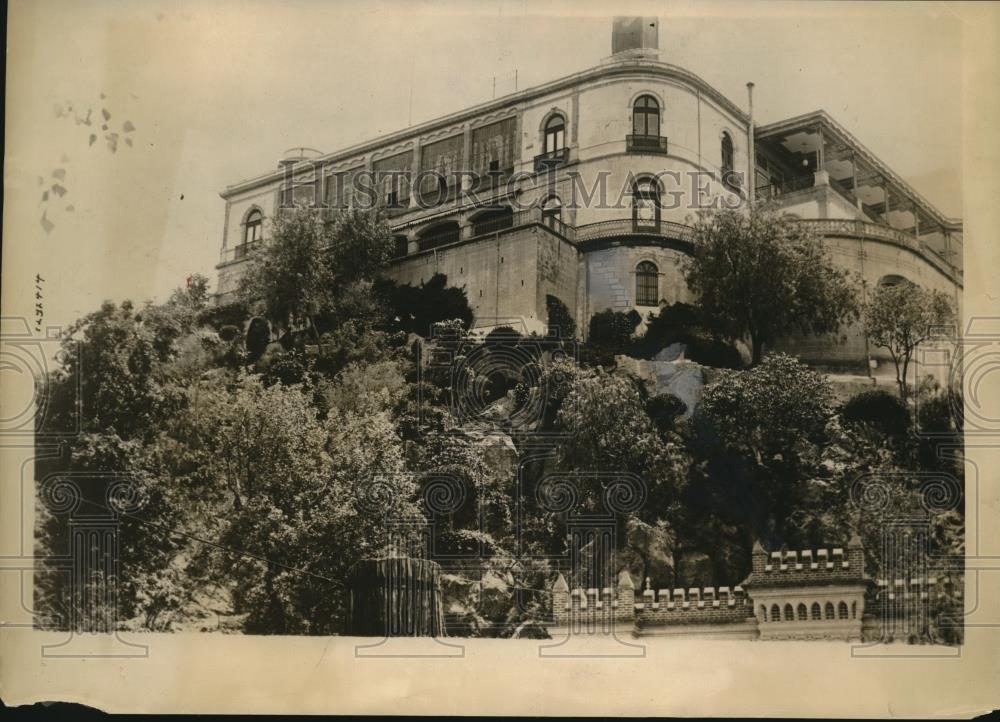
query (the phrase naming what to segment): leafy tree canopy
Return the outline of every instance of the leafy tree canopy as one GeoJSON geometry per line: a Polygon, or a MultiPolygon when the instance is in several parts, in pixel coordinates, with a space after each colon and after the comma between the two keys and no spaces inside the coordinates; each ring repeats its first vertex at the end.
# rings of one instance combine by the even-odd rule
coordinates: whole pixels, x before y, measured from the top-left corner
{"type": "Polygon", "coordinates": [[[948,325],[954,323],[955,310],[950,298],[941,291],[925,289],[913,283],[904,281],[896,284],[885,284],[878,286],[864,307],[864,324],[869,341],[876,346],[886,348],[889,352],[895,365],[897,382],[901,398],[908,399],[907,374],[916,348],[922,343],[942,333],[948,325]]]}
{"type": "Polygon", "coordinates": [[[695,226],[693,251],[685,266],[685,279],[705,313],[735,334],[747,334],[751,342],[753,364],[761,362],[764,346],[784,334],[795,332],[819,334],[835,332],[841,324],[857,316],[856,292],[847,272],[837,267],[825,251],[821,240],[795,221],[772,211],[756,209],[748,213],[735,210],[723,210],[701,217],[695,226]]]}

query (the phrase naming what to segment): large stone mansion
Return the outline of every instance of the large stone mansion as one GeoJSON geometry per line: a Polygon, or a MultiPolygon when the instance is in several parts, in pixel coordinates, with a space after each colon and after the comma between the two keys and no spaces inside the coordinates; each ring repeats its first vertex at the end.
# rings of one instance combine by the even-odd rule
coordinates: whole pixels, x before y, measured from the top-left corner
{"type": "MultiPolygon", "coordinates": [[[[220,302],[231,297],[248,256],[267,233],[266,219],[285,203],[322,203],[331,208],[358,205],[367,198],[386,209],[396,240],[396,257],[388,273],[398,281],[417,285],[442,272],[450,285],[464,288],[479,326],[510,324],[537,331],[546,327],[546,295],[556,296],[569,308],[582,335],[592,314],[609,308],[646,314],[677,301],[693,301],[680,271],[697,209],[711,203],[734,206],[746,200],[770,201],[823,237],[834,260],[861,275],[868,287],[904,279],[949,293],[959,304],[962,285],[962,222],[943,215],[824,110],[757,126],[752,115],[752,84],[748,84],[747,110],[691,72],[659,60],[656,18],[618,18],[613,25],[612,55],[598,66],[333,153],[296,153],[265,174],[227,187],[218,290],[220,302]]],[[[821,363],[856,364],[876,355],[856,326],[843,338],[789,339],[785,344],[803,359],[821,363]]]]}

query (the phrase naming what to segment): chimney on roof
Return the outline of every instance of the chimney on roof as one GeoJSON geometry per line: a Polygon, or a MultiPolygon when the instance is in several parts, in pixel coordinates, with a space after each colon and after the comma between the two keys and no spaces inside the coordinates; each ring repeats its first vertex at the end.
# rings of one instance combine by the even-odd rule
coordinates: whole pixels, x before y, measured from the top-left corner
{"type": "Polygon", "coordinates": [[[612,53],[615,59],[624,59],[646,57],[657,59],[659,55],[658,40],[658,17],[643,17],[621,16],[614,18],[612,36],[612,53]]]}

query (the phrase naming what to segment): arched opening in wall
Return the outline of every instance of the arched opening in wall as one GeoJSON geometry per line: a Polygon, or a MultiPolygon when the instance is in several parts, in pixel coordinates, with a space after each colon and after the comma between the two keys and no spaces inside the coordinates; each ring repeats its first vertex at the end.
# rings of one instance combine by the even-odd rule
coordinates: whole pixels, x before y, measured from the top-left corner
{"type": "Polygon", "coordinates": [[[900,275],[890,274],[880,278],[877,285],[880,287],[891,287],[903,284],[913,284],[910,280],[900,275]]]}
{"type": "Polygon", "coordinates": [[[235,249],[235,258],[237,259],[245,257],[249,251],[262,241],[263,237],[263,222],[264,218],[261,210],[257,208],[253,208],[246,215],[243,222],[242,242],[235,249]]]}
{"type": "Polygon", "coordinates": [[[853,601],[851,605],[851,618],[856,620],[857,616],[857,602],[853,601]]]}
{"type": "Polygon", "coordinates": [[[660,186],[655,178],[641,178],[636,181],[633,187],[633,229],[637,231],[650,231],[655,232],[659,230],[661,208],[660,199],[660,186]]]}
{"type": "Polygon", "coordinates": [[[562,115],[555,114],[546,122],[544,130],[544,141],[543,148],[546,156],[554,156],[565,147],[565,133],[566,127],[565,120],[562,115]]]}
{"type": "Polygon", "coordinates": [[[767,608],[765,605],[761,605],[759,609],[760,617],[762,621],[767,622],[768,618],[767,608]]]}
{"type": "Polygon", "coordinates": [[[811,614],[811,620],[817,621],[822,619],[822,613],[821,608],[819,603],[813,603],[810,610],[811,614]]]}
{"type": "Polygon", "coordinates": [[[781,615],[779,606],[776,604],[771,605],[770,618],[771,622],[776,622],[781,621],[781,615]]]}
{"type": "Polygon", "coordinates": [[[648,138],[658,138],[660,134],[660,107],[658,102],[652,95],[643,95],[636,99],[633,105],[633,135],[648,138]]]}
{"type": "Polygon", "coordinates": [[[839,619],[848,619],[848,607],[846,602],[841,601],[838,605],[838,615],[839,619]]]}
{"type": "Polygon", "coordinates": [[[452,221],[450,222],[440,223],[423,230],[418,237],[419,246],[420,250],[426,250],[449,244],[454,243],[460,240],[460,228],[457,222],[452,221]]]}
{"type": "Polygon", "coordinates": [[[509,228],[513,226],[513,212],[511,208],[507,207],[500,207],[487,210],[474,215],[471,219],[473,236],[477,236],[495,232],[509,228]]]}
{"type": "Polygon", "coordinates": [[[658,306],[659,302],[658,283],[658,279],[659,275],[658,268],[655,264],[649,261],[641,261],[636,268],[636,285],[635,302],[637,306],[658,306]]]}
{"type": "Polygon", "coordinates": [[[800,603],[797,608],[797,621],[803,621],[807,620],[808,616],[808,612],[805,603],[800,603]]]}
{"type": "Polygon", "coordinates": [[[731,191],[736,193],[740,193],[742,184],[739,176],[735,171],[735,154],[734,145],[731,137],[728,132],[723,131],[721,141],[721,181],[724,186],[731,191]]]}
{"type": "Polygon", "coordinates": [[[835,613],[833,604],[830,602],[825,603],[825,619],[830,620],[835,619],[835,613]]]}
{"type": "Polygon", "coordinates": [[[408,238],[404,235],[395,235],[393,238],[393,255],[395,258],[406,256],[408,252],[408,238]]]}
{"type": "Polygon", "coordinates": [[[721,141],[721,169],[723,173],[734,171],[734,146],[731,137],[728,132],[723,131],[721,141]]]}
{"type": "Polygon", "coordinates": [[[794,614],[794,610],[791,604],[785,604],[783,612],[783,621],[793,621],[795,617],[794,614]]]}
{"type": "Polygon", "coordinates": [[[556,196],[550,196],[543,201],[542,206],[542,221],[545,226],[555,229],[559,229],[562,225],[562,209],[561,200],[556,196]]]}

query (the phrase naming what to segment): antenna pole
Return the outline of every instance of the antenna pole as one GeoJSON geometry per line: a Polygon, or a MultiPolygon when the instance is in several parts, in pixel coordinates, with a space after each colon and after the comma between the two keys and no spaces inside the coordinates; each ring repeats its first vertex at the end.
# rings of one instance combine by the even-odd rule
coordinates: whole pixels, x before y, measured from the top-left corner
{"type": "Polygon", "coordinates": [[[408,114],[408,127],[412,125],[412,105],[413,95],[414,73],[415,64],[411,62],[411,73],[409,93],[408,114]]]}
{"type": "Polygon", "coordinates": [[[755,166],[755,128],[753,110],[753,94],[754,82],[747,82],[749,110],[748,135],[748,180],[747,184],[748,192],[748,202],[753,203],[755,199],[755,183],[756,179],[755,166]]]}

